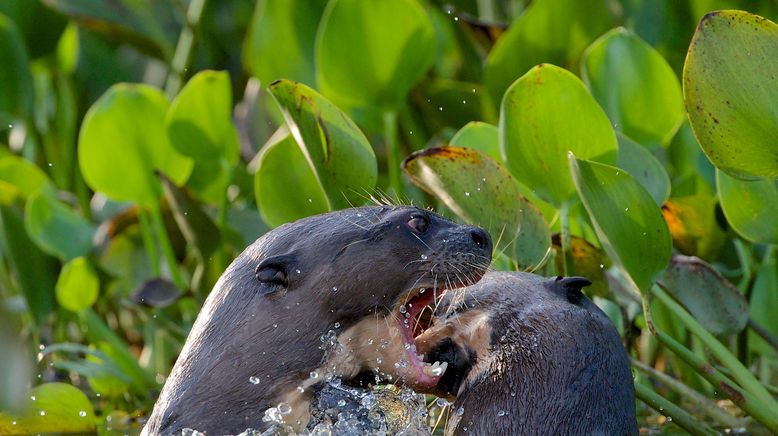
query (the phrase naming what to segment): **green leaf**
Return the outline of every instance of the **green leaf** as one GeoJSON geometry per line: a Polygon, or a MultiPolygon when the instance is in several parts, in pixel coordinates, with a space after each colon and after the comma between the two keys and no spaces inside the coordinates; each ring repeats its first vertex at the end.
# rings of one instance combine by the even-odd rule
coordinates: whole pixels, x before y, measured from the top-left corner
{"type": "Polygon", "coordinates": [[[703,17],[691,42],[683,74],[685,100],[693,130],[704,152],[715,166],[733,176],[744,178],[764,177],[773,178],[778,176],[778,88],[775,84],[778,71],[778,25],[764,18],[741,11],[715,11],[703,17]]]}
{"type": "Polygon", "coordinates": [[[717,202],[716,196],[700,195],[675,197],[665,202],[662,206],[662,212],[671,234],[674,248],[683,254],[697,256],[710,262],[715,261],[720,251],[727,241],[726,224],[717,207],[717,202]]]}
{"type": "Polygon", "coordinates": [[[26,205],[25,227],[30,236],[44,251],[66,261],[85,255],[91,250],[95,229],[92,225],[68,206],[57,199],[50,194],[38,193],[29,198],[26,205]]]}
{"type": "Polygon", "coordinates": [[[601,244],[612,261],[626,273],[641,292],[646,292],[656,276],[667,266],[671,253],[671,238],[666,224],[658,208],[649,193],[631,176],[621,169],[595,162],[578,159],[571,153],[569,157],[570,170],[577,190],[588,213],[601,244]]]}
{"type": "Polygon", "coordinates": [[[698,258],[679,255],[673,255],[670,264],[659,280],[669,293],[685,307],[707,330],[716,335],[733,334],[740,332],[746,325],[749,315],[748,304],[736,288],[711,266],[698,258]]]}
{"type": "Polygon", "coordinates": [[[615,128],[641,144],[650,147],[667,145],[685,119],[681,86],[671,67],[659,53],[637,36],[622,28],[612,30],[601,37],[590,46],[584,54],[582,62],[582,77],[596,99],[608,115],[615,128]]]}
{"type": "Polygon", "coordinates": [[[244,44],[243,63],[251,74],[257,77],[264,86],[278,79],[284,78],[304,83],[310,86],[315,86],[314,45],[318,26],[327,2],[323,0],[270,0],[257,2],[248,35],[244,44]]]}
{"type": "Polygon", "coordinates": [[[0,3],[0,12],[6,16],[18,26],[19,31],[32,59],[40,58],[50,54],[55,50],[57,42],[67,23],[67,19],[61,15],[44,6],[41,0],[5,0],[0,3]]]}
{"type": "Polygon", "coordinates": [[[571,67],[575,65],[581,53],[593,40],[612,27],[612,21],[605,2],[597,0],[534,0],[520,17],[513,22],[507,32],[499,38],[487,57],[485,69],[485,83],[496,100],[501,98],[503,93],[516,78],[524,74],[534,66],[541,63],[549,63],[571,67]]]}
{"type": "Polygon", "coordinates": [[[515,260],[522,269],[534,269],[543,261],[550,246],[550,237],[548,226],[539,210],[520,194],[513,179],[506,169],[488,156],[474,149],[454,147],[428,148],[414,153],[403,162],[403,168],[414,183],[442,200],[446,206],[466,222],[486,228],[495,241],[495,252],[503,251],[515,260]]]}
{"type": "MultiPolygon", "coordinates": [[[[763,264],[757,269],[749,304],[751,319],[766,329],[774,336],[778,336],[778,323],[775,322],[775,314],[778,313],[778,271],[775,261],[763,264]]],[[[763,356],[769,356],[778,357],[778,350],[772,347],[760,336],[749,329],[748,338],[748,344],[753,353],[758,353],[763,356]]]]}
{"type": "Polygon", "coordinates": [[[767,243],[774,244],[778,243],[778,226],[775,221],[778,216],[778,179],[766,180],[745,181],[732,177],[721,171],[717,171],[716,176],[718,193],[721,205],[728,222],[738,234],[753,242],[767,243]]]}
{"type": "Polygon", "coordinates": [[[0,158],[0,204],[5,205],[11,205],[19,198],[25,200],[30,196],[40,191],[44,188],[51,185],[50,181],[45,173],[39,168],[33,164],[19,157],[10,155],[0,158]]]}
{"type": "Polygon", "coordinates": [[[221,239],[220,230],[212,220],[186,191],[176,186],[166,177],[162,176],[161,180],[166,198],[176,223],[187,243],[196,249],[202,260],[206,260],[218,250],[221,239]]]}
{"type": "Polygon", "coordinates": [[[305,85],[285,80],[280,80],[270,85],[270,91],[278,102],[296,142],[301,146],[306,159],[312,167],[316,178],[326,194],[330,210],[348,207],[352,204],[361,203],[365,192],[369,192],[374,188],[377,178],[377,164],[374,152],[364,135],[352,120],[333,104],[318,93],[305,85]]]}
{"type": "Polygon", "coordinates": [[[436,54],[436,41],[433,25],[421,5],[415,0],[331,0],[324,13],[316,39],[315,56],[319,88],[323,94],[336,100],[359,106],[379,106],[385,109],[398,109],[411,87],[422,77],[432,64],[436,54]]]}
{"type": "Polygon", "coordinates": [[[103,192],[110,198],[120,201],[134,201],[146,206],[156,203],[161,195],[161,187],[154,171],[161,171],[177,184],[183,184],[191,174],[192,160],[181,155],[170,144],[164,122],[168,106],[167,100],[158,89],[146,85],[121,83],[113,86],[87,111],[80,133],[78,153],[80,168],[86,182],[92,189],[103,192]]]}
{"type": "Polygon", "coordinates": [[[58,303],[63,307],[74,312],[78,312],[90,307],[94,304],[97,299],[99,292],[99,279],[94,269],[86,258],[82,257],[77,257],[64,265],[56,284],[56,295],[58,303]]]}
{"type": "Polygon", "coordinates": [[[94,433],[96,420],[93,407],[86,395],[74,386],[63,383],[45,383],[32,389],[24,408],[24,412],[17,416],[7,415],[0,411],[0,434],[71,433],[94,433]]]}
{"type": "Polygon", "coordinates": [[[21,37],[15,24],[5,16],[0,13],[0,60],[0,83],[2,83],[2,92],[0,92],[0,114],[4,113],[21,118],[31,114],[33,101],[33,88],[32,77],[28,65],[29,60],[21,37]]]}
{"type": "Polygon", "coordinates": [[[656,204],[661,206],[667,199],[670,194],[670,181],[664,166],[656,159],[652,153],[642,146],[636,143],[629,138],[620,133],[617,133],[619,148],[617,163],[618,166],[628,172],[650,193],[656,204]]]}
{"type": "Polygon", "coordinates": [[[269,225],[273,227],[305,217],[328,211],[327,198],[318,181],[315,174],[306,160],[304,154],[291,135],[287,135],[279,141],[265,145],[259,156],[259,163],[255,178],[255,192],[257,205],[263,220],[269,225]],[[294,187],[295,192],[290,196],[289,187],[294,187]]]}
{"type": "Polygon", "coordinates": [[[487,123],[476,121],[471,121],[459,130],[450,141],[450,145],[458,147],[465,147],[477,150],[489,156],[497,162],[502,162],[502,158],[500,154],[498,130],[496,126],[487,123]]]}
{"type": "Polygon", "coordinates": [[[571,151],[577,156],[610,164],[615,163],[617,152],[616,137],[605,114],[578,78],[568,71],[552,65],[541,64],[535,67],[515,82],[504,95],[500,111],[499,136],[502,153],[513,176],[535,191],[540,198],[558,207],[569,200],[575,193],[567,162],[567,152],[571,151]]]}
{"type": "Polygon", "coordinates": [[[75,20],[83,27],[101,33],[109,38],[131,44],[152,55],[162,59],[170,59],[173,53],[174,45],[180,31],[181,26],[176,19],[176,12],[172,2],[152,0],[42,0],[47,6],[75,20]]]}

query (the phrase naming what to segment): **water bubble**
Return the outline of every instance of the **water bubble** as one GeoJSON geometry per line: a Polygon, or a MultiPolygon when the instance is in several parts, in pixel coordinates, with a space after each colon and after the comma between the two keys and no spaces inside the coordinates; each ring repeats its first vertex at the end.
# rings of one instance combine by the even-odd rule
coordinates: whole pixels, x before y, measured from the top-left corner
{"type": "Polygon", "coordinates": [[[335,330],[336,329],[340,327],[342,325],[338,322],[337,321],[334,325],[335,330]]]}
{"type": "Polygon", "coordinates": [[[249,382],[252,384],[256,385],[260,383],[260,379],[258,377],[254,376],[250,376],[249,378],[249,382]]]}
{"type": "Polygon", "coordinates": [[[305,389],[301,386],[299,386],[295,389],[300,393],[304,393],[305,391],[305,389]]]}
{"type": "Polygon", "coordinates": [[[371,338],[370,337],[367,341],[368,346],[369,345],[372,345],[374,342],[375,341],[371,338]]]}
{"type": "Polygon", "coordinates": [[[335,377],[330,381],[330,385],[337,387],[341,385],[341,379],[337,377],[335,377]]]}
{"type": "Polygon", "coordinates": [[[441,105],[439,108],[439,111],[443,111],[443,107],[441,105]]]}
{"type": "Polygon", "coordinates": [[[468,196],[469,198],[470,194],[470,193],[466,191],[465,194],[465,196],[468,196]]]}
{"type": "Polygon", "coordinates": [[[272,327],[275,328],[279,327],[278,326],[278,325],[277,323],[273,323],[272,327]]]}
{"type": "Polygon", "coordinates": [[[332,288],[332,292],[336,292],[338,291],[338,287],[337,286],[333,286],[332,288]]]}
{"type": "Polygon", "coordinates": [[[420,288],[420,294],[423,294],[426,290],[425,288],[420,288]]]}
{"type": "Polygon", "coordinates": [[[309,197],[308,202],[311,203],[313,202],[311,197],[310,199],[309,197]]]}
{"type": "Polygon", "coordinates": [[[300,269],[296,269],[295,271],[298,275],[299,273],[300,275],[301,271],[300,269]]]}
{"type": "Polygon", "coordinates": [[[291,413],[292,409],[292,407],[287,403],[282,402],[278,404],[277,408],[279,412],[283,415],[287,415],[291,413]]]}
{"type": "Polygon", "coordinates": [[[628,212],[629,210],[629,209],[627,206],[625,209],[625,212],[628,212]]]}
{"type": "Polygon", "coordinates": [[[31,397],[30,397],[32,401],[36,401],[36,397],[35,395],[31,395],[31,397]]]}
{"type": "Polygon", "coordinates": [[[604,268],[604,264],[599,264],[600,269],[603,269],[604,268]]]}
{"type": "Polygon", "coordinates": [[[402,314],[405,314],[407,310],[405,306],[404,305],[399,308],[399,312],[402,314]]]}

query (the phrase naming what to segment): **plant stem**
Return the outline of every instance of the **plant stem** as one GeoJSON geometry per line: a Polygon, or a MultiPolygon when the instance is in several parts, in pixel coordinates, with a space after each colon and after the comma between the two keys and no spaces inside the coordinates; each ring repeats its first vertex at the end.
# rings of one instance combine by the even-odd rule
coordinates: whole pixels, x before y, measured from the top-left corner
{"type": "Polygon", "coordinates": [[[771,407],[770,403],[757,398],[749,392],[743,389],[710,364],[667,334],[657,329],[655,334],[662,344],[684,360],[715,387],[717,391],[730,398],[740,408],[774,432],[778,432],[778,413],[771,407]]]}
{"type": "Polygon", "coordinates": [[[662,414],[671,417],[674,423],[690,433],[696,435],[716,435],[717,433],[707,425],[699,422],[684,410],[670,401],[662,397],[656,392],[640,383],[635,383],[635,387],[636,397],[662,414]]]}
{"type": "Polygon", "coordinates": [[[691,333],[698,337],[717,359],[726,367],[732,371],[733,377],[743,388],[765,403],[771,409],[775,410],[775,414],[778,418],[778,405],[775,401],[749,370],[719,341],[710,333],[667,293],[661,284],[651,287],[653,295],[657,297],[667,308],[677,316],[678,320],[682,322],[691,333]]]}
{"type": "Polygon", "coordinates": [[[154,204],[151,209],[151,214],[152,224],[154,228],[164,256],[170,272],[172,281],[179,289],[184,290],[188,288],[188,286],[182,275],[172,247],[168,233],[165,226],[161,210],[158,204],[154,204]]]}
{"type": "Polygon", "coordinates": [[[742,426],[742,421],[726,412],[720,408],[712,401],[692,388],[686,385],[680,381],[637,360],[632,358],[631,363],[634,368],[661,383],[700,406],[704,413],[726,427],[733,428],[742,426]]]}
{"type": "Polygon", "coordinates": [[[233,176],[233,172],[226,161],[222,160],[222,166],[224,170],[228,171],[229,175],[219,202],[218,209],[217,224],[222,242],[216,253],[217,270],[222,271],[226,268],[226,260],[228,257],[226,244],[223,243],[227,222],[227,213],[229,204],[228,189],[232,181],[233,176]]]}
{"type": "Polygon", "coordinates": [[[151,229],[151,225],[147,213],[143,208],[139,207],[138,212],[139,223],[144,247],[149,261],[153,276],[160,277],[160,272],[159,259],[156,245],[153,236],[151,229]]]}
{"type": "Polygon", "coordinates": [[[166,95],[170,98],[176,97],[184,81],[184,77],[191,57],[194,44],[195,29],[199,23],[206,1],[207,0],[191,0],[186,15],[186,25],[182,28],[171,63],[171,70],[165,86],[166,95]]]}
{"type": "Polygon", "coordinates": [[[563,268],[562,275],[567,276],[572,273],[573,268],[572,261],[572,255],[570,251],[570,238],[571,240],[569,222],[569,204],[563,203],[559,210],[561,233],[560,237],[561,241],[562,257],[562,264],[563,268]]]}
{"type": "Polygon", "coordinates": [[[742,278],[738,286],[741,294],[745,294],[752,277],[752,259],[749,251],[741,239],[735,238],[733,241],[738,259],[741,266],[741,272],[742,278]]]}
{"type": "Polygon", "coordinates": [[[390,186],[399,201],[404,194],[404,191],[400,175],[400,152],[397,140],[397,113],[391,110],[388,110],[383,113],[383,122],[385,141],[387,153],[387,161],[390,186]]]}

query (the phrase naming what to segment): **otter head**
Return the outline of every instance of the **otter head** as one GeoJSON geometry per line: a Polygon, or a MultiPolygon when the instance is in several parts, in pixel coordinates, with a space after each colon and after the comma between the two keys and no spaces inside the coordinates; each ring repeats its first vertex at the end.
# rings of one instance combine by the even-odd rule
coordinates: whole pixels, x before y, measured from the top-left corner
{"type": "Polygon", "coordinates": [[[217,433],[231,432],[239,433],[249,427],[264,428],[262,417],[265,409],[283,402],[292,406],[291,425],[304,426],[308,395],[319,374],[348,378],[356,374],[365,363],[353,341],[368,330],[387,325],[391,317],[406,344],[413,342],[413,324],[405,320],[404,313],[412,313],[429,304],[447,287],[469,285],[479,280],[490,263],[492,245],[488,234],[480,228],[457,224],[431,212],[408,206],[372,206],[345,210],[311,217],[281,226],[266,234],[245,250],[229,267],[218,281],[203,307],[159,399],[147,428],[149,432],[172,432],[185,427],[217,433]],[[350,351],[325,357],[325,342],[331,330],[350,351]]]}

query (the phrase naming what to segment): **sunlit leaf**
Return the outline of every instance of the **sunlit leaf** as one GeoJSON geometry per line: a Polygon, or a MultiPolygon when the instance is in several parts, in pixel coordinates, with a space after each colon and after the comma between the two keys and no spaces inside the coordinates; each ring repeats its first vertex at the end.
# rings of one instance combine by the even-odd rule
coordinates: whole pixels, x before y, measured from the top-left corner
{"type": "Polygon", "coordinates": [[[720,210],[717,211],[717,202],[715,197],[704,195],[675,197],[665,202],[662,206],[662,212],[671,234],[673,242],[673,247],[683,254],[696,256],[710,261],[714,260],[726,241],[726,224],[720,210]]]}
{"type": "Polygon", "coordinates": [[[450,141],[450,145],[458,147],[465,147],[474,149],[486,154],[497,162],[502,162],[502,158],[500,154],[498,130],[496,126],[487,123],[476,121],[471,121],[459,130],[450,141]]]}
{"type": "Polygon", "coordinates": [[[77,257],[64,265],[56,284],[56,295],[58,303],[63,307],[74,312],[78,312],[92,306],[97,299],[99,292],[99,280],[96,272],[87,259],[83,257],[77,257]]]}
{"type": "Polygon", "coordinates": [[[182,184],[189,176],[193,165],[192,160],[179,154],[169,142],[164,121],[169,104],[161,91],[146,85],[130,84],[117,84],[110,88],[87,112],[80,132],[78,154],[80,167],[85,180],[93,190],[104,192],[111,199],[133,201],[146,205],[156,202],[162,193],[155,171],[161,171],[177,184],[182,184]]]}
{"type": "Polygon", "coordinates": [[[260,80],[263,85],[267,85],[278,79],[284,78],[304,83],[310,86],[315,86],[314,45],[318,25],[327,2],[323,0],[265,0],[257,2],[249,32],[244,43],[243,62],[250,72],[260,80]]]}
{"type": "Polygon", "coordinates": [[[31,74],[28,65],[28,56],[18,29],[14,23],[4,15],[0,14],[0,60],[0,81],[2,85],[2,92],[0,92],[0,114],[4,113],[22,118],[29,115],[32,109],[33,97],[33,86],[31,74]]]}
{"type": "Polygon", "coordinates": [[[540,211],[520,195],[513,179],[506,169],[488,156],[476,150],[456,147],[429,148],[415,153],[403,161],[403,168],[416,184],[439,198],[455,213],[466,222],[486,228],[496,243],[496,251],[503,251],[517,262],[522,269],[531,269],[539,265],[544,258],[550,246],[550,236],[548,227],[540,211]]]}
{"type": "Polygon", "coordinates": [[[17,156],[0,157],[0,204],[7,205],[13,204],[17,198],[25,200],[30,196],[38,192],[45,187],[50,185],[50,181],[44,172],[39,168],[33,164],[17,156]]]}
{"type": "MultiPolygon", "coordinates": [[[[318,93],[305,85],[281,79],[270,86],[270,91],[279,104],[296,142],[301,146],[306,159],[312,167],[319,184],[324,188],[330,209],[344,208],[362,201],[365,192],[371,192],[377,180],[377,165],[374,152],[364,135],[351,119],[333,104],[318,93]]],[[[285,194],[297,195],[294,191],[285,194]]]]}
{"type": "Polygon", "coordinates": [[[670,195],[670,181],[666,171],[663,166],[647,149],[636,143],[629,138],[620,133],[617,133],[619,148],[619,152],[617,161],[617,165],[631,174],[651,195],[657,205],[661,205],[670,195]]]}
{"type": "Polygon", "coordinates": [[[736,177],[778,177],[778,87],[776,83],[778,72],[778,25],[764,18],[741,11],[716,11],[705,15],[699,25],[690,46],[684,69],[684,94],[692,128],[704,152],[716,167],[736,177]]]}
{"type": "Polygon", "coordinates": [[[658,208],[648,192],[631,176],[621,169],[600,163],[577,159],[571,154],[569,160],[570,169],[576,188],[587,211],[603,248],[614,263],[624,270],[641,292],[645,292],[658,274],[665,269],[671,254],[671,238],[666,224],[658,208]]]}
{"type": "Polygon", "coordinates": [[[31,238],[45,251],[66,261],[87,254],[91,249],[95,228],[87,221],[68,206],[49,194],[38,193],[29,198],[26,205],[25,226],[31,238]]]}
{"type": "Polygon", "coordinates": [[[743,330],[748,320],[749,311],[747,303],[737,289],[711,266],[698,258],[679,255],[674,255],[667,269],[658,280],[674,298],[686,307],[695,319],[701,323],[707,330],[714,334],[733,334],[743,330]]]}
{"type": "Polygon", "coordinates": [[[581,82],[570,72],[556,66],[543,64],[535,67],[515,82],[505,94],[500,111],[499,136],[502,153],[513,176],[536,192],[540,198],[559,207],[574,195],[575,189],[568,169],[567,152],[572,151],[576,156],[610,164],[615,163],[617,152],[616,137],[605,114],[581,82]]]}
{"type": "Polygon", "coordinates": [[[316,42],[315,54],[318,84],[323,94],[335,99],[359,106],[375,105],[388,109],[398,108],[411,88],[424,74],[432,64],[436,49],[436,41],[432,24],[421,4],[413,0],[332,0],[328,4],[320,25],[316,42]]]}
{"type": "Polygon", "coordinates": [[[677,77],[670,66],[660,54],[637,36],[622,28],[617,28],[602,36],[587,49],[582,60],[582,77],[596,99],[608,115],[615,128],[644,146],[658,146],[667,144],[685,119],[681,87],[677,77]]]}
{"type": "Polygon", "coordinates": [[[63,383],[45,383],[32,389],[24,407],[24,411],[18,416],[10,415],[0,412],[0,434],[8,435],[15,434],[55,433],[94,433],[96,421],[93,407],[86,395],[74,386],[63,383]]]}
{"type": "Polygon", "coordinates": [[[728,175],[722,171],[717,171],[716,175],[718,192],[722,208],[729,224],[742,236],[750,241],[774,244],[778,242],[778,179],[764,180],[744,181],[728,175]]]}

